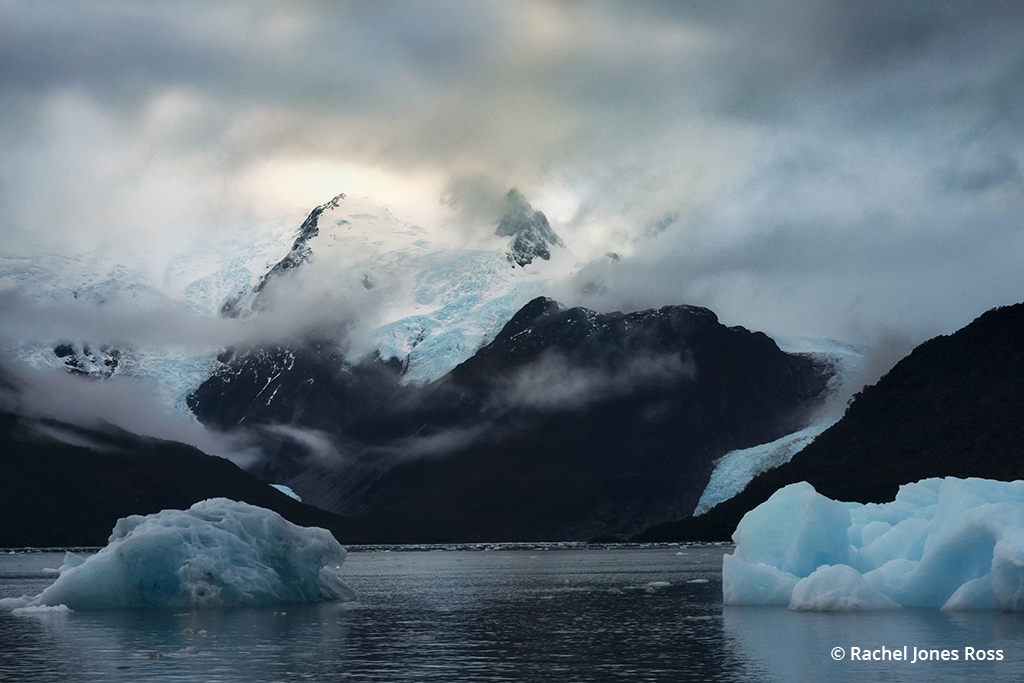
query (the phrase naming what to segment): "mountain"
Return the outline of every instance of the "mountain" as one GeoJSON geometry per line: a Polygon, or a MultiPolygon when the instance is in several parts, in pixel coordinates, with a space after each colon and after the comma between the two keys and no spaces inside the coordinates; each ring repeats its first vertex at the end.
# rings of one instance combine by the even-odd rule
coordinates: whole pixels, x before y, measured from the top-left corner
{"type": "Polygon", "coordinates": [[[264,476],[282,477],[307,500],[345,516],[377,519],[402,532],[393,540],[552,540],[634,533],[651,524],[691,513],[709,479],[714,460],[728,451],[770,441],[807,425],[825,397],[830,370],[805,356],[785,354],[767,335],[721,324],[713,312],[694,306],[672,306],[640,312],[601,314],[581,308],[565,309],[543,296],[528,303],[507,322],[495,339],[439,380],[421,386],[401,383],[401,361],[373,357],[352,365],[330,346],[313,341],[289,348],[237,350],[222,357],[222,367],[188,399],[202,423],[223,428],[246,425],[281,441],[276,456],[264,465],[264,476]],[[324,447],[319,455],[304,457],[292,437],[300,434],[324,447]]]}
{"type": "Polygon", "coordinates": [[[539,211],[535,211],[517,189],[513,188],[506,194],[503,215],[495,231],[496,235],[504,237],[514,237],[507,256],[509,262],[524,267],[537,259],[550,260],[552,247],[566,248],[564,244],[552,229],[545,215],[539,211]]]}
{"type": "MultiPolygon", "coordinates": [[[[170,508],[184,509],[201,500],[222,496],[274,510],[296,524],[330,529],[341,542],[364,542],[371,537],[365,526],[298,502],[255,478],[226,459],[210,456],[184,444],[139,436],[109,425],[89,428],[54,420],[21,415],[8,408],[1,408],[0,417],[0,547],[104,546],[117,519],[133,514],[147,514],[170,508]]],[[[19,389],[0,369],[0,393],[10,397],[19,389]]]]}
{"type": "Polygon", "coordinates": [[[115,319],[119,326],[85,323],[82,332],[59,332],[35,337],[13,327],[0,332],[9,359],[37,369],[61,370],[101,378],[130,377],[147,383],[171,410],[187,411],[186,398],[208,375],[223,347],[198,338],[164,346],[147,334],[125,333],[123,317],[154,309],[212,330],[214,320],[236,321],[234,328],[221,323],[219,335],[251,337],[254,319],[276,312],[293,327],[335,325],[339,342],[357,322],[359,347],[345,346],[345,353],[400,358],[405,366],[403,381],[423,383],[439,378],[493,338],[517,309],[544,291],[552,281],[572,274],[580,266],[541,212],[532,209],[520,192],[511,190],[493,224],[448,229],[445,216],[424,220],[404,207],[342,193],[310,211],[298,227],[270,226],[231,241],[173,255],[160,273],[126,265],[104,252],[69,257],[46,253],[0,256],[0,289],[15,293],[21,309],[38,308],[54,321],[115,319]],[[319,310],[311,302],[330,302],[319,310]]]}
{"type": "Polygon", "coordinates": [[[931,477],[977,477],[1009,481],[1024,478],[1024,339],[1024,303],[990,310],[953,335],[936,337],[920,345],[876,383],[856,395],[842,418],[787,463],[755,478],[741,494],[711,509],[706,515],[654,528],[636,538],[641,540],[728,539],[743,514],[767,499],[773,492],[790,483],[806,481],[829,498],[860,502],[892,501],[900,485],[931,477]]]}
{"type": "Polygon", "coordinates": [[[132,382],[174,411],[190,411],[212,429],[244,430],[270,454],[253,473],[268,482],[291,481],[307,499],[341,513],[393,524],[394,537],[418,529],[436,537],[578,538],[604,533],[631,534],[648,525],[690,514],[721,454],[772,442],[812,423],[822,401],[834,391],[836,365],[827,357],[784,353],[764,335],[721,326],[712,312],[686,306],[623,314],[564,309],[539,296],[582,266],[543,216],[514,188],[491,224],[450,230],[443,222],[419,220],[402,207],[341,193],[308,213],[297,228],[257,231],[238,243],[175,255],[156,275],[124,266],[108,255],[0,257],[0,286],[15,293],[32,325],[2,329],[9,357],[39,370],[69,372],[112,383],[132,382]],[[37,309],[63,331],[38,335],[37,309]],[[522,493],[511,503],[503,485],[519,481],[522,493]],[[82,333],[68,332],[64,321],[81,321],[82,333]]]}
{"type": "Polygon", "coordinates": [[[319,234],[319,218],[325,211],[338,208],[340,201],[347,197],[343,192],[326,204],[314,208],[300,227],[291,248],[287,254],[267,271],[251,289],[243,289],[224,303],[220,310],[222,316],[233,318],[259,310],[265,305],[260,297],[268,283],[273,281],[295,268],[312,259],[313,251],[308,242],[319,234]]]}

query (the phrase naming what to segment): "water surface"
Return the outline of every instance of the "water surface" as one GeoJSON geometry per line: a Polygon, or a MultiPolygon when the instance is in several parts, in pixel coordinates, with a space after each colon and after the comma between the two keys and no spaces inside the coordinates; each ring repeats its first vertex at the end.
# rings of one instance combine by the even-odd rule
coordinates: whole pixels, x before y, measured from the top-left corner
{"type": "MultiPolygon", "coordinates": [[[[252,609],[196,610],[180,613],[157,610],[55,613],[28,617],[0,610],[0,681],[284,681],[307,680],[409,681],[852,681],[1021,680],[1024,674],[1024,617],[997,612],[946,614],[931,609],[869,614],[804,614],[780,608],[724,608],[721,601],[721,546],[644,548],[517,549],[493,551],[351,552],[342,573],[358,595],[356,602],[252,609]],[[949,648],[1004,649],[1003,662],[954,662],[850,661],[850,647],[876,648],[949,648]],[[832,648],[844,647],[844,660],[833,660],[832,648]]],[[[40,592],[54,577],[41,569],[61,565],[62,554],[0,555],[0,598],[40,592]]]]}

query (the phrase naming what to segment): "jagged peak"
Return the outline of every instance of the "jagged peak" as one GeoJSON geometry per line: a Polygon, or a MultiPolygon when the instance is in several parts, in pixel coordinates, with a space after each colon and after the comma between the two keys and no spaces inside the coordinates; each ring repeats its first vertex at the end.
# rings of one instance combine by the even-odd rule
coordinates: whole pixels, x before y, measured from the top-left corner
{"type": "Polygon", "coordinates": [[[565,248],[564,243],[553,230],[543,212],[534,210],[522,193],[513,187],[505,196],[502,216],[495,231],[497,236],[514,238],[507,256],[512,265],[526,266],[536,258],[550,260],[550,247],[555,246],[565,248]]]}
{"type": "Polygon", "coordinates": [[[221,317],[233,318],[247,315],[260,308],[261,304],[258,300],[260,294],[271,279],[308,261],[313,254],[308,242],[319,234],[318,218],[324,211],[337,208],[346,197],[345,193],[340,193],[328,202],[314,208],[299,228],[294,242],[289,252],[265,274],[260,279],[250,290],[243,289],[224,303],[221,308],[221,317]]]}

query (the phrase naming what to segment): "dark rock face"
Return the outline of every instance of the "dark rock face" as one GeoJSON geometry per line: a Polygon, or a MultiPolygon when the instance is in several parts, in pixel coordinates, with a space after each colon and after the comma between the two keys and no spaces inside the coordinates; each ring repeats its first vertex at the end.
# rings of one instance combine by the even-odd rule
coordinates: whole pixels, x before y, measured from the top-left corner
{"type": "Polygon", "coordinates": [[[229,349],[219,355],[220,368],[187,399],[189,407],[203,423],[222,430],[251,425],[290,424],[331,431],[343,429],[387,401],[397,389],[402,366],[395,358],[385,364],[376,356],[371,356],[356,364],[347,363],[338,345],[322,340],[309,340],[292,346],[251,349],[229,349]]]}
{"type": "Polygon", "coordinates": [[[96,349],[87,344],[79,346],[69,343],[62,343],[53,348],[55,355],[63,361],[66,370],[73,374],[103,379],[113,376],[117,371],[121,362],[121,351],[116,348],[104,345],[96,349]]]}
{"type": "Polygon", "coordinates": [[[1009,481],[1024,478],[1024,344],[1024,303],[989,311],[958,332],[924,342],[873,385],[854,397],[844,417],[785,465],[758,476],[740,495],[713,508],[704,516],[654,529],[639,537],[643,540],[728,539],[744,513],[757,506],[784,485],[807,480],[821,493],[834,499],[863,502],[892,501],[900,485],[931,477],[980,477],[1009,481]]]}
{"type": "Polygon", "coordinates": [[[549,260],[551,255],[550,250],[552,246],[565,247],[564,243],[552,229],[546,217],[542,212],[534,210],[519,191],[513,188],[506,195],[503,215],[494,233],[499,236],[510,236],[514,238],[507,256],[510,262],[521,267],[530,263],[535,259],[549,260]]]}
{"type": "Polygon", "coordinates": [[[399,384],[401,363],[374,358],[350,366],[337,354],[317,355],[316,349],[261,351],[223,356],[224,367],[189,400],[201,421],[224,428],[245,423],[310,430],[329,436],[337,457],[303,460],[293,447],[281,446],[266,467],[278,475],[287,471],[290,484],[311,502],[347,516],[371,517],[393,528],[396,541],[583,539],[605,533],[634,533],[656,521],[690,514],[710,475],[713,460],[727,451],[769,441],[804,425],[823,396],[828,374],[806,358],[784,354],[767,335],[723,326],[707,308],[676,306],[627,314],[600,314],[579,308],[565,310],[552,300],[539,297],[522,308],[491,343],[439,381],[420,387],[399,384]]]}
{"type": "Polygon", "coordinates": [[[133,514],[147,514],[170,508],[184,509],[201,500],[222,496],[274,510],[298,525],[328,528],[341,542],[356,543],[372,540],[362,526],[294,500],[254,478],[226,459],[210,456],[184,444],[136,436],[115,428],[89,429],[52,420],[35,419],[0,410],[0,547],[104,546],[117,519],[133,514]]]}
{"type": "Polygon", "coordinates": [[[330,201],[313,209],[301,226],[291,249],[284,257],[269,270],[251,290],[243,289],[222,305],[221,312],[222,317],[235,318],[260,310],[264,305],[261,295],[268,283],[309,261],[313,253],[308,242],[319,234],[318,220],[325,210],[337,208],[346,195],[343,193],[336,196],[330,201]]]}

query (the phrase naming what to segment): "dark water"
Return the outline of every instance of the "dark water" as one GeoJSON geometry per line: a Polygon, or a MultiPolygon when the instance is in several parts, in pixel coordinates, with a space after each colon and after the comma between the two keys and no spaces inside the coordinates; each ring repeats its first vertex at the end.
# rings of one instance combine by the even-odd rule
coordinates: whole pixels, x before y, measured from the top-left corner
{"type": "MultiPolygon", "coordinates": [[[[1024,617],[992,611],[952,615],[928,609],[870,614],[804,614],[777,608],[724,608],[721,602],[721,547],[578,549],[420,552],[352,552],[342,571],[360,597],[352,603],[170,613],[161,611],[74,612],[19,616],[0,609],[0,681],[284,681],[307,680],[406,681],[1016,681],[1024,679],[1024,617]],[[851,647],[876,648],[956,649],[959,661],[850,661],[851,647]],[[1003,662],[964,662],[967,647],[1003,650],[1003,662]],[[835,646],[844,647],[844,659],[836,662],[829,653],[835,646]]],[[[0,555],[0,598],[38,592],[54,578],[41,573],[42,568],[59,566],[63,555],[0,555]]]]}

